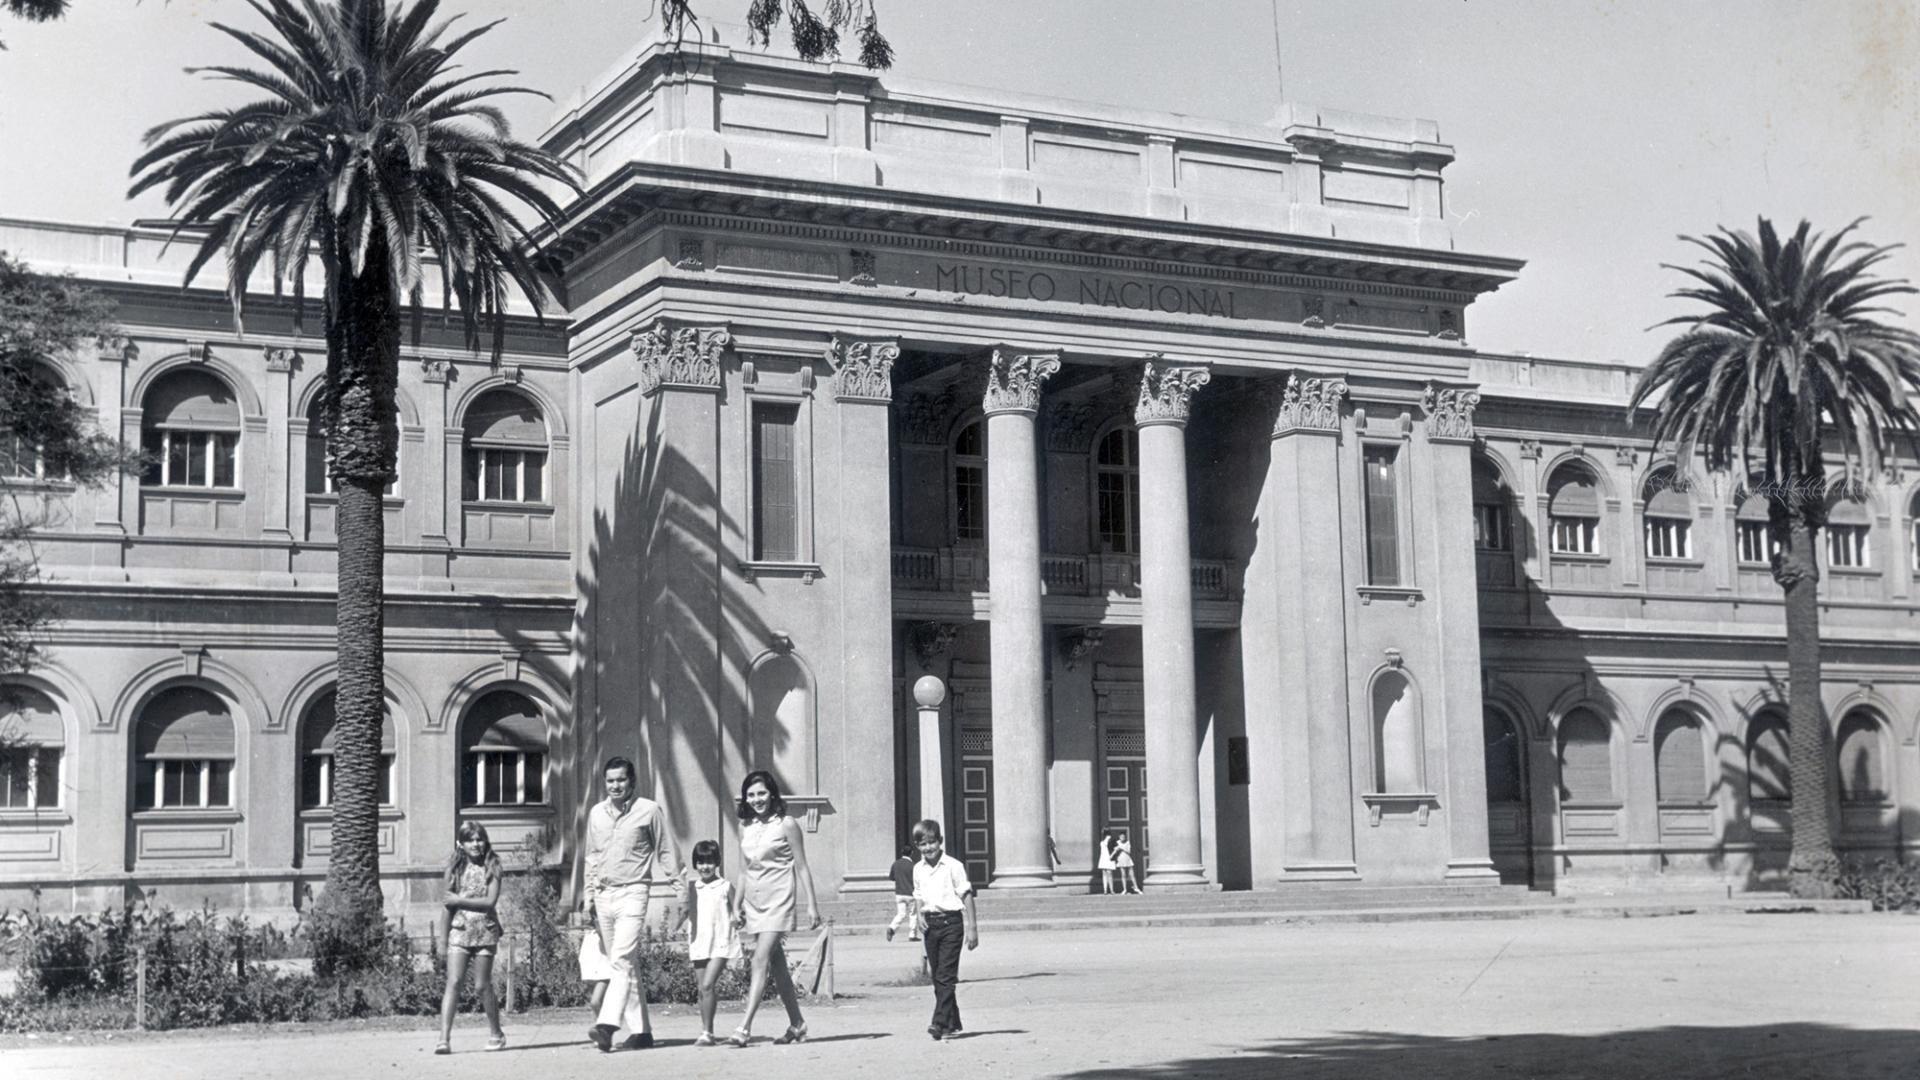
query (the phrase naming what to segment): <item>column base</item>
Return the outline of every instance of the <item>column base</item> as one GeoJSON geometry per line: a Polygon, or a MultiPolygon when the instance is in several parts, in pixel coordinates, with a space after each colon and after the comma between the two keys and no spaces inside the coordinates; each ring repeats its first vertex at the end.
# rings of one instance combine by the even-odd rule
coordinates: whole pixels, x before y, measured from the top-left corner
{"type": "Polygon", "coordinates": [[[890,870],[852,871],[844,877],[838,891],[841,895],[892,892],[894,888],[890,870]]]}
{"type": "Polygon", "coordinates": [[[991,876],[989,886],[994,889],[1050,889],[1056,886],[1051,867],[1013,867],[997,870],[991,876]]]}
{"type": "Polygon", "coordinates": [[[1280,881],[1356,881],[1362,879],[1355,863],[1306,863],[1283,866],[1280,881]]]}
{"type": "Polygon", "coordinates": [[[1176,890],[1210,890],[1217,887],[1207,879],[1204,865],[1175,865],[1171,866],[1150,867],[1141,883],[1142,889],[1155,891],[1176,890]]]}
{"type": "Polygon", "coordinates": [[[1445,880],[1483,880],[1495,882],[1500,881],[1500,876],[1490,859],[1467,859],[1450,861],[1444,875],[1445,880]]]}

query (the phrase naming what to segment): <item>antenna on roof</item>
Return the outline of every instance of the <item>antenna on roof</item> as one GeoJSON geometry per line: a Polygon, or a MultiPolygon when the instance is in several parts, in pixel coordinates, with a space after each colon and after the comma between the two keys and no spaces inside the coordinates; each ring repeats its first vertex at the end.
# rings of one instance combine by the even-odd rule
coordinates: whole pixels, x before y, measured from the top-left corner
{"type": "Polygon", "coordinates": [[[1277,103],[1284,103],[1284,89],[1283,66],[1281,51],[1279,0],[1272,0],[1273,26],[1275,49],[1276,77],[1277,103]]]}

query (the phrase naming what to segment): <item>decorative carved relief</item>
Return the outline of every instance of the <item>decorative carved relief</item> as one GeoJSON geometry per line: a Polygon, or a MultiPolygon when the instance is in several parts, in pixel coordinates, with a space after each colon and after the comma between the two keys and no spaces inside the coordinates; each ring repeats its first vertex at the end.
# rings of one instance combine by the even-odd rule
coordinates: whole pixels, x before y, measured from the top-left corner
{"type": "Polygon", "coordinates": [[[885,340],[854,340],[837,336],[828,348],[828,361],[835,373],[835,399],[884,403],[891,402],[893,394],[891,371],[901,352],[897,342],[885,340]]]}
{"type": "Polygon", "coordinates": [[[1340,400],[1348,394],[1349,388],[1345,380],[1335,377],[1302,377],[1290,373],[1272,430],[1275,437],[1297,430],[1337,432],[1340,420],[1340,400]]]}
{"type": "Polygon", "coordinates": [[[1542,447],[1540,442],[1536,440],[1521,440],[1519,444],[1519,454],[1522,459],[1533,460],[1539,460],[1542,456],[1542,447]]]}
{"type": "Polygon", "coordinates": [[[1037,413],[1043,383],[1061,368],[1058,354],[1018,353],[996,348],[989,357],[987,367],[987,383],[983,400],[986,413],[1011,412],[1037,413]]]}
{"type": "Polygon", "coordinates": [[[675,264],[677,269],[695,271],[704,270],[702,242],[693,238],[683,238],[678,241],[678,254],[675,264]]]}
{"type": "Polygon", "coordinates": [[[924,670],[929,669],[933,660],[951,649],[960,629],[960,624],[939,622],[925,622],[914,625],[909,635],[909,643],[914,652],[920,666],[924,670]]]}
{"type": "Polygon", "coordinates": [[[850,284],[865,286],[873,286],[877,284],[877,278],[875,272],[875,255],[871,250],[853,249],[850,253],[852,274],[850,278],[850,284]]]}
{"type": "Polygon", "coordinates": [[[1311,328],[1322,328],[1326,327],[1325,314],[1325,296],[1317,294],[1310,294],[1303,298],[1303,313],[1302,325],[1311,328]]]}
{"type": "Polygon", "coordinates": [[[1458,340],[1461,336],[1458,329],[1456,312],[1449,308],[1440,308],[1437,318],[1438,326],[1435,336],[1445,340],[1458,340]]]}
{"type": "Polygon", "coordinates": [[[211,347],[208,342],[201,340],[189,340],[186,344],[186,356],[189,361],[195,363],[208,363],[212,358],[211,347]]]}
{"type": "Polygon", "coordinates": [[[899,437],[902,443],[921,445],[943,445],[949,421],[956,411],[956,391],[951,384],[936,393],[918,393],[909,395],[895,403],[898,422],[899,437]]]}
{"type": "Polygon", "coordinates": [[[1631,468],[1636,462],[1636,452],[1633,447],[1624,445],[1615,446],[1615,458],[1616,464],[1622,467],[1631,468]]]}
{"type": "Polygon", "coordinates": [[[1066,670],[1074,670],[1080,662],[1101,648],[1105,639],[1105,628],[1098,626],[1084,626],[1065,630],[1059,635],[1066,670]]]}
{"type": "Polygon", "coordinates": [[[262,348],[262,355],[267,371],[271,373],[289,373],[294,369],[296,357],[294,350],[278,347],[268,346],[262,348]]]}
{"type": "Polygon", "coordinates": [[[1049,450],[1060,452],[1084,453],[1090,449],[1092,439],[1099,425],[1100,411],[1092,401],[1069,401],[1051,404],[1047,419],[1047,445],[1049,450]]]}
{"type": "Polygon", "coordinates": [[[510,385],[518,385],[524,380],[524,370],[517,365],[503,367],[498,373],[504,382],[510,385]]]}
{"type": "Polygon", "coordinates": [[[1164,423],[1185,423],[1189,417],[1191,396],[1210,381],[1209,369],[1199,366],[1174,366],[1163,364],[1157,368],[1150,360],[1142,369],[1134,412],[1135,424],[1164,423]]]}
{"type": "Polygon", "coordinates": [[[682,324],[662,318],[632,333],[630,349],[641,368],[640,387],[643,394],[651,394],[665,387],[716,390],[721,386],[720,357],[732,340],[727,326],[699,326],[682,324]]]}
{"type": "Polygon", "coordinates": [[[1481,398],[1477,392],[1460,388],[1441,388],[1430,382],[1423,395],[1422,408],[1426,415],[1426,432],[1430,439],[1470,440],[1474,438],[1473,413],[1481,398]]]}
{"type": "Polygon", "coordinates": [[[443,359],[422,358],[419,363],[424,381],[431,384],[444,384],[450,381],[453,369],[450,363],[443,359]]]}
{"type": "Polygon", "coordinates": [[[105,335],[97,338],[97,356],[101,361],[117,363],[131,363],[138,359],[141,351],[132,339],[119,335],[105,335]]]}

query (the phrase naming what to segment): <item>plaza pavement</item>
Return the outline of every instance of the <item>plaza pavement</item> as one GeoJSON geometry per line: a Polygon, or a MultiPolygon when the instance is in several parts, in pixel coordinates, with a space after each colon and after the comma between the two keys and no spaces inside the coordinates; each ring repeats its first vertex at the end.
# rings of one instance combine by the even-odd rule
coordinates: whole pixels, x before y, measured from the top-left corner
{"type": "MultiPolygon", "coordinates": [[[[10,1080],[61,1078],[413,1078],[735,1077],[803,1080],[1062,1077],[1083,1080],[1174,1077],[1274,1078],[1740,1078],[1746,1080],[1920,1078],[1920,917],[1705,914],[1658,918],[1118,929],[989,934],[964,961],[960,996],[968,1037],[935,1045],[924,1035],[931,995],[924,985],[896,985],[914,973],[914,946],[860,937],[836,941],[839,1002],[807,1005],[812,1041],[793,1047],[693,1048],[697,1015],[681,1006],[657,1014],[658,1049],[601,1056],[582,1039],[585,1014],[549,1012],[508,1017],[509,1051],[483,1054],[484,1021],[463,1015],[451,1057],[434,1057],[432,1024],[418,1020],[85,1038],[0,1039],[0,1075],[10,1080]]],[[[756,1023],[764,1037],[785,1023],[776,1004],[756,1023]]],[[[739,1018],[723,1012],[723,1031],[739,1018]]]]}

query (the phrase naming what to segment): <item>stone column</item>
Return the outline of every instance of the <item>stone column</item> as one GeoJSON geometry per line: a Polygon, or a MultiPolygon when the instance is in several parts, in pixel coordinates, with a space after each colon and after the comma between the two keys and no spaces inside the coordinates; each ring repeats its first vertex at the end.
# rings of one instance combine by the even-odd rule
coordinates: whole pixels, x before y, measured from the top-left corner
{"type": "Polygon", "coordinates": [[[1142,641],[1149,839],[1144,887],[1205,886],[1208,881],[1201,854],[1188,493],[1184,435],[1192,394],[1211,378],[1206,368],[1149,364],[1144,367],[1134,414],[1139,443],[1141,518],[1142,641]]]}
{"type": "Polygon", "coordinates": [[[987,418],[991,686],[993,753],[995,869],[991,884],[1003,888],[1053,887],[1048,847],[1045,683],[1045,645],[1041,615],[1040,544],[1035,421],[1043,382],[1060,368],[1059,356],[996,349],[991,356],[983,407],[987,418]]]}
{"type": "Polygon", "coordinates": [[[890,869],[897,846],[894,783],[881,779],[895,760],[894,644],[891,599],[891,483],[888,473],[891,370],[901,351],[896,341],[835,338],[826,357],[835,372],[833,392],[838,418],[843,489],[840,502],[839,583],[843,692],[843,745],[851,750],[841,762],[846,871],[842,892],[890,891],[890,869]]]}

